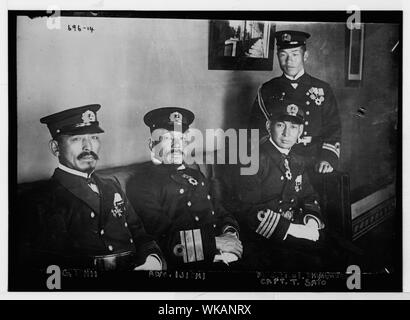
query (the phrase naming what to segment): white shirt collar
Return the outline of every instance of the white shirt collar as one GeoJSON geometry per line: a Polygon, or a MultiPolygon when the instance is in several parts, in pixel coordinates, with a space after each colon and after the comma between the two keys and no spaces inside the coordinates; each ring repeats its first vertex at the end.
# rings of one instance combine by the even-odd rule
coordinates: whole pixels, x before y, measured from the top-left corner
{"type": "MultiPolygon", "coordinates": [[[[151,161],[152,161],[154,165],[161,165],[162,163],[161,161],[156,158],[154,152],[151,151],[151,161]]],[[[177,168],[177,170],[184,170],[186,168],[184,164],[180,164],[177,168]]]]}
{"type": "Polygon", "coordinates": [[[89,173],[91,174],[86,173],[73,169],[67,167],[60,163],[59,162],[58,168],[59,168],[64,171],[71,174],[79,176],[85,178],[89,178],[93,172],[89,173]]]}
{"type": "Polygon", "coordinates": [[[273,144],[275,148],[277,148],[278,151],[284,154],[288,155],[290,151],[290,149],[287,149],[279,147],[272,139],[271,137],[269,140],[272,144],[273,144]]]}
{"type": "Polygon", "coordinates": [[[291,80],[296,80],[302,76],[305,72],[303,68],[300,72],[293,77],[290,76],[285,73],[284,72],[285,77],[286,77],[291,80]]]}

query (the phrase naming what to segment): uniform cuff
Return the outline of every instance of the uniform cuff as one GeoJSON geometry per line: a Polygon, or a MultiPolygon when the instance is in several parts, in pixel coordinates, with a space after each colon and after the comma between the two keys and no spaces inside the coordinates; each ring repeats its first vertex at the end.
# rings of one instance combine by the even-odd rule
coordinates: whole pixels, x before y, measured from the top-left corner
{"type": "Polygon", "coordinates": [[[340,149],[329,143],[323,143],[322,148],[321,156],[320,160],[329,162],[329,163],[333,168],[335,171],[337,168],[340,156],[340,149]]]}
{"type": "Polygon", "coordinates": [[[258,211],[258,218],[260,222],[255,231],[263,237],[268,239],[283,240],[285,237],[290,224],[289,220],[282,217],[280,214],[268,209],[269,210],[263,211],[258,211]]]}
{"type": "Polygon", "coordinates": [[[179,231],[180,243],[174,247],[174,255],[182,257],[184,263],[197,262],[208,260],[215,254],[216,250],[216,242],[212,232],[206,228],[201,229],[183,230],[179,231]]]}
{"type": "Polygon", "coordinates": [[[226,233],[230,233],[234,234],[237,238],[239,238],[239,234],[238,230],[234,227],[229,225],[227,225],[222,228],[222,234],[226,233]]]}

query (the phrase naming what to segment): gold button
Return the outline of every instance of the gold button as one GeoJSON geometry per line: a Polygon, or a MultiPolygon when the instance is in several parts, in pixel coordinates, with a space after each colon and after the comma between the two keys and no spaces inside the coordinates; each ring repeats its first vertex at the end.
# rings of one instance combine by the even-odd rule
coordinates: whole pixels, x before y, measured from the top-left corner
{"type": "Polygon", "coordinates": [[[213,215],[216,213],[213,211],[210,213],[213,215]]]}
{"type": "Polygon", "coordinates": [[[305,121],[305,125],[308,125],[309,122],[307,121],[305,121]]]}
{"type": "Polygon", "coordinates": [[[187,203],[188,208],[189,207],[193,204],[189,201],[187,203]]]}
{"type": "Polygon", "coordinates": [[[95,213],[93,212],[92,211],[90,215],[92,219],[93,218],[95,217],[95,213]]]}
{"type": "Polygon", "coordinates": [[[306,105],[310,105],[310,101],[306,101],[306,105]]]}
{"type": "Polygon", "coordinates": [[[280,205],[283,201],[284,200],[279,200],[278,202],[280,205]]]}
{"type": "Polygon", "coordinates": [[[130,243],[133,243],[133,239],[131,237],[130,239],[130,243]]]}
{"type": "Polygon", "coordinates": [[[292,203],[296,200],[292,198],[291,200],[291,204],[292,203]]]}
{"type": "Polygon", "coordinates": [[[179,191],[180,194],[183,194],[184,193],[184,189],[181,188],[179,191]]]}
{"type": "Polygon", "coordinates": [[[201,182],[201,185],[204,186],[205,185],[204,182],[201,182]]]}
{"type": "Polygon", "coordinates": [[[280,213],[283,211],[281,207],[279,210],[280,213]]]}
{"type": "Polygon", "coordinates": [[[103,235],[104,233],[104,229],[101,229],[100,234],[103,235]]]}
{"type": "Polygon", "coordinates": [[[284,180],[284,177],[282,176],[279,178],[282,180],[284,180]]]}
{"type": "Polygon", "coordinates": [[[199,217],[197,216],[195,216],[195,220],[198,221],[199,221],[199,217]]]}
{"type": "Polygon", "coordinates": [[[208,193],[207,198],[209,201],[211,198],[211,197],[208,193]]]}
{"type": "Polygon", "coordinates": [[[304,135],[307,135],[307,132],[305,130],[304,135]]]}
{"type": "Polygon", "coordinates": [[[309,115],[311,113],[308,111],[306,111],[306,115],[309,115]]]}
{"type": "Polygon", "coordinates": [[[216,224],[213,224],[213,227],[216,228],[216,224]]]}
{"type": "Polygon", "coordinates": [[[126,221],[124,224],[125,227],[128,227],[128,225],[126,221]]]}
{"type": "Polygon", "coordinates": [[[109,251],[113,251],[113,246],[109,245],[108,248],[109,251]]]}

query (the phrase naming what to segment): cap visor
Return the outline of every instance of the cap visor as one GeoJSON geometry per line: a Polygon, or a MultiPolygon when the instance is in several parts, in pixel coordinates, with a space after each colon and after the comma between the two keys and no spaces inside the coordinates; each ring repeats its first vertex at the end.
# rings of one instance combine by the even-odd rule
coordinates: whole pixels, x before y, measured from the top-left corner
{"type": "Polygon", "coordinates": [[[72,128],[68,130],[61,130],[63,131],[59,134],[72,135],[89,134],[104,133],[104,130],[97,125],[91,125],[89,126],[80,127],[76,128],[72,128]]]}
{"type": "Polygon", "coordinates": [[[302,119],[298,117],[289,115],[282,115],[272,120],[283,121],[289,121],[293,123],[299,124],[303,124],[303,119],[302,119]]]}

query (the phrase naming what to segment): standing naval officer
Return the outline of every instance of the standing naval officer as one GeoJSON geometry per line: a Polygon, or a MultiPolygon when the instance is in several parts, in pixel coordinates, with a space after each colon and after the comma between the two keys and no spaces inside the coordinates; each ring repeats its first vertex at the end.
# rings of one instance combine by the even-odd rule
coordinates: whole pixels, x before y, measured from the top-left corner
{"type": "Polygon", "coordinates": [[[144,121],[151,131],[150,147],[152,160],[144,171],[130,179],[127,185],[127,195],[134,207],[141,217],[148,233],[154,235],[166,257],[168,268],[187,269],[201,269],[205,270],[218,269],[224,266],[220,261],[229,264],[241,258],[242,252],[242,245],[239,239],[239,228],[236,221],[217,201],[210,182],[196,166],[186,164],[186,132],[194,118],[194,114],[190,111],[183,108],[164,107],[150,111],[144,117],[144,121]]]}
{"type": "Polygon", "coordinates": [[[273,110],[276,100],[293,100],[304,111],[305,119],[303,124],[304,128],[301,135],[293,149],[295,153],[304,156],[308,168],[320,173],[329,173],[337,168],[340,156],[341,125],[335,97],[329,84],[306,73],[304,65],[308,57],[308,53],[306,49],[306,40],[311,36],[305,32],[285,30],[275,33],[279,64],[284,75],[272,79],[261,86],[258,90],[257,96],[251,112],[250,127],[260,129],[260,136],[266,134],[265,124],[273,110]]]}
{"type": "Polygon", "coordinates": [[[104,132],[99,125],[96,114],[101,105],[93,104],[66,110],[44,117],[39,121],[47,125],[52,137],[49,146],[52,154],[58,158],[59,163],[52,177],[40,191],[20,204],[20,210],[30,219],[24,235],[26,239],[26,263],[43,267],[52,264],[80,268],[93,268],[99,271],[116,270],[159,270],[163,269],[162,253],[154,240],[145,231],[141,220],[134,211],[120,187],[114,180],[101,178],[94,172],[100,148],[100,134],[104,132]]]}

